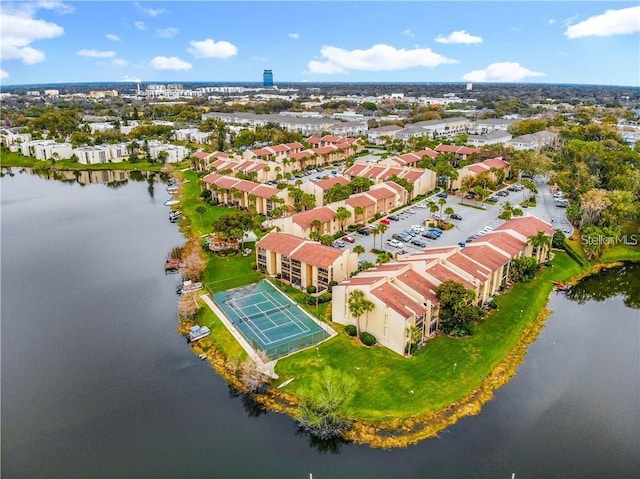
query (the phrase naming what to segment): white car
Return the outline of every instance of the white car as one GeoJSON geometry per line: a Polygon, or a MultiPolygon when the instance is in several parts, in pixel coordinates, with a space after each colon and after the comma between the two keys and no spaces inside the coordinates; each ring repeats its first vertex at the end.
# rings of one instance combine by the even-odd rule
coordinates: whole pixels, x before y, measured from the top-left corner
{"type": "Polygon", "coordinates": [[[395,248],[401,248],[405,245],[403,243],[397,240],[393,239],[389,239],[385,242],[390,246],[391,246],[395,248]]]}
{"type": "Polygon", "coordinates": [[[413,206],[420,209],[425,209],[427,208],[426,204],[422,203],[419,203],[415,205],[413,206]]]}
{"type": "Polygon", "coordinates": [[[416,231],[420,233],[424,232],[424,227],[423,227],[419,225],[412,225],[410,229],[416,231]]]}

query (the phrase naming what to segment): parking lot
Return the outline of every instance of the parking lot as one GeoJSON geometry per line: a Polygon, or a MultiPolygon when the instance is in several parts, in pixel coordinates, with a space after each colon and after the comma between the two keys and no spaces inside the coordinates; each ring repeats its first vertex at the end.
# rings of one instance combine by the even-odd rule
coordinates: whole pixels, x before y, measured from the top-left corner
{"type": "MultiPolygon", "coordinates": [[[[425,238],[420,233],[412,238],[424,241],[425,247],[418,246],[404,241],[401,247],[394,247],[386,242],[393,238],[394,234],[411,230],[413,224],[425,227],[425,222],[432,219],[432,215],[428,207],[408,206],[389,216],[397,216],[398,221],[388,221],[388,228],[384,235],[377,235],[375,239],[375,248],[394,253],[404,250],[408,253],[417,253],[426,247],[443,246],[451,246],[466,242],[469,237],[477,234],[487,227],[492,230],[504,223],[498,216],[504,203],[508,201],[515,206],[520,204],[528,195],[527,191],[513,192],[507,192],[507,196],[499,196],[493,195],[498,201],[494,203],[480,203],[471,199],[462,200],[461,196],[448,195],[446,202],[436,214],[443,212],[450,206],[455,213],[461,216],[461,220],[448,220],[454,227],[444,232],[436,239],[425,238]],[[486,209],[479,209],[471,206],[482,206],[486,209]]],[[[538,180],[539,194],[537,195],[538,203],[536,207],[523,209],[524,214],[537,216],[544,220],[552,222],[554,226],[566,230],[570,233],[574,230],[566,219],[564,208],[556,208],[548,185],[542,180],[538,180]]],[[[368,251],[374,247],[374,235],[366,236],[358,233],[354,233],[349,235],[354,239],[354,243],[344,242],[344,248],[351,248],[359,244],[363,246],[367,252],[361,255],[360,260],[376,263],[377,257],[368,251]]],[[[437,203],[440,198],[434,195],[421,202],[433,201],[437,203]]],[[[377,226],[380,221],[376,221],[368,226],[377,226]]]]}

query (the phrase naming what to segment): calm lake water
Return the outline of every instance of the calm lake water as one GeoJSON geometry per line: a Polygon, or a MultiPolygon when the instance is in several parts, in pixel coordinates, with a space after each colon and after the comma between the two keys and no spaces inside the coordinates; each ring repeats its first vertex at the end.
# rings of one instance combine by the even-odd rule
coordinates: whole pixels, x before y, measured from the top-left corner
{"type": "Polygon", "coordinates": [[[404,450],[375,450],[365,446],[343,445],[338,452],[322,452],[296,431],[294,421],[283,415],[259,412],[232,394],[224,381],[204,362],[191,353],[183,337],[176,333],[176,277],[162,273],[166,252],[183,241],[175,225],[168,222],[164,185],[132,180],[113,189],[101,183],[83,186],[16,173],[0,180],[2,196],[1,278],[2,430],[2,478],[286,478],[390,478],[468,478],[509,479],[514,471],[517,478],[640,478],[640,323],[639,296],[640,267],[628,267],[585,282],[572,301],[563,294],[554,295],[549,307],[554,311],[514,379],[487,404],[480,415],[463,419],[440,436],[404,450]],[[611,288],[616,297],[599,294],[611,288]]]}

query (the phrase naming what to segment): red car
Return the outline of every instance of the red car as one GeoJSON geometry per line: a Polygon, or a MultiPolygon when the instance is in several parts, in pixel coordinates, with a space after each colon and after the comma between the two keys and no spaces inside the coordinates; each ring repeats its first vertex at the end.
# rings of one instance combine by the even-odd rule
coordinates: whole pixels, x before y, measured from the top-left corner
{"type": "Polygon", "coordinates": [[[355,243],[355,238],[351,236],[345,236],[347,237],[343,237],[342,240],[349,243],[355,243]]]}
{"type": "Polygon", "coordinates": [[[390,220],[386,218],[380,220],[380,223],[387,225],[387,226],[390,225],[390,220]]]}

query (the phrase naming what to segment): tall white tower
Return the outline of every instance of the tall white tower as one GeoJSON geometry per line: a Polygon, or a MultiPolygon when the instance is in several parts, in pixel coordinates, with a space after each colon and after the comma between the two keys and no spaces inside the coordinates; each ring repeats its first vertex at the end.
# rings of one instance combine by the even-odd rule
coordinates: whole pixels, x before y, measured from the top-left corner
{"type": "Polygon", "coordinates": [[[136,81],[137,85],[137,95],[140,96],[141,94],[140,85],[140,81],[139,79],[136,81]]]}

